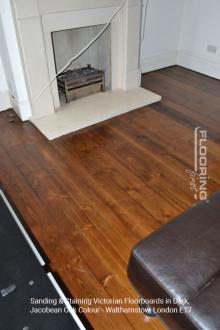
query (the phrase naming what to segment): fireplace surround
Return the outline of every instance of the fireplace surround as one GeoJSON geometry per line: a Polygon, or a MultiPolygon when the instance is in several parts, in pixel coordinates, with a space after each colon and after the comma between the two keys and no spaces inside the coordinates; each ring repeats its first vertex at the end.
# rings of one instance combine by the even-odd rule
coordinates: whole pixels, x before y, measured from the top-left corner
{"type": "MultiPolygon", "coordinates": [[[[117,9],[122,4],[122,0],[92,0],[88,1],[74,0],[13,0],[13,6],[16,22],[21,53],[23,62],[26,81],[30,100],[34,98],[48,82],[55,73],[55,66],[51,34],[55,31],[105,24],[117,9]]],[[[139,47],[141,19],[141,0],[128,0],[126,4],[114,19],[111,25],[111,83],[113,91],[119,89],[126,91],[140,86],[139,53],[139,47]]],[[[32,117],[36,118],[55,113],[57,108],[60,106],[57,87],[57,83],[55,81],[51,87],[46,90],[35,102],[31,104],[32,117]]]]}

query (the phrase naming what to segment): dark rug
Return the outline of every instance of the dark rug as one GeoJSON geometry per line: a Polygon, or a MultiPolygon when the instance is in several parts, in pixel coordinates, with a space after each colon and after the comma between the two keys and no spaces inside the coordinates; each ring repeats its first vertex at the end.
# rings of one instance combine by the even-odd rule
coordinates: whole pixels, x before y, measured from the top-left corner
{"type": "Polygon", "coordinates": [[[31,240],[2,191],[0,189],[0,328],[6,330],[72,330],[85,329],[77,317],[70,314],[67,308],[48,276],[44,269],[42,260],[31,240]]]}

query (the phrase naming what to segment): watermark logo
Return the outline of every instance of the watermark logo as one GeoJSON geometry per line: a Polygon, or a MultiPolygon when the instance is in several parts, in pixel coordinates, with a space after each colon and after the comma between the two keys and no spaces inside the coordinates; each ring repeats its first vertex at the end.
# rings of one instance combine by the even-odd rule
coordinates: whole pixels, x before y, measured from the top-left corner
{"type": "Polygon", "coordinates": [[[207,200],[208,195],[207,195],[208,173],[208,169],[207,171],[208,166],[207,149],[207,131],[199,127],[196,127],[194,133],[194,169],[192,170],[188,170],[187,168],[186,173],[189,175],[190,179],[190,189],[192,192],[196,200],[207,200]]]}

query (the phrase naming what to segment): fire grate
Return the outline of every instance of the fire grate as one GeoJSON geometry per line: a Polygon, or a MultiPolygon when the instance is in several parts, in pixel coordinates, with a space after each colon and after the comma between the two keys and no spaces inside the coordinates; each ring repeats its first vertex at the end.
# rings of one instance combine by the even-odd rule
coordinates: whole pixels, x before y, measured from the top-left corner
{"type": "Polygon", "coordinates": [[[86,67],[73,70],[69,70],[59,75],[57,79],[59,92],[64,93],[65,97],[67,103],[73,100],[92,94],[96,93],[100,91],[105,91],[105,75],[103,70],[99,70],[94,68],[93,69],[89,63],[86,67]]]}

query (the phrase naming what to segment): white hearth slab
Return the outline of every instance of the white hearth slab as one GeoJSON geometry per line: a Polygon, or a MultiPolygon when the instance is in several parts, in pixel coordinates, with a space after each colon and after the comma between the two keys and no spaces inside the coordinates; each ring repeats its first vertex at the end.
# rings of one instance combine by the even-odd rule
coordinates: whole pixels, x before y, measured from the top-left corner
{"type": "Polygon", "coordinates": [[[95,124],[138,108],[160,101],[161,97],[154,93],[142,88],[138,88],[126,91],[119,90],[102,93],[94,94],[72,102],[64,105],[57,113],[39,118],[32,118],[31,122],[50,140],[95,124]]]}

